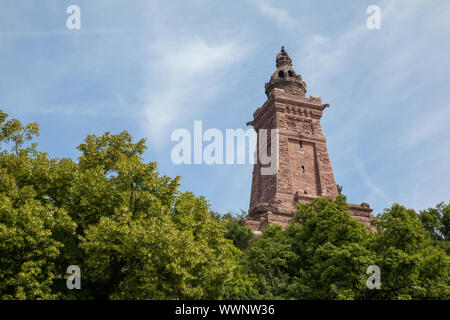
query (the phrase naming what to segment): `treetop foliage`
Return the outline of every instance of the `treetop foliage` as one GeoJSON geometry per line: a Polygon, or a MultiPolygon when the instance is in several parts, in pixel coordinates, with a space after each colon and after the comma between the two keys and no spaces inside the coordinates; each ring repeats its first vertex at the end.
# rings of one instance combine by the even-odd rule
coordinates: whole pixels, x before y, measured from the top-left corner
{"type": "Polygon", "coordinates": [[[339,195],[336,199],[318,198],[307,204],[299,204],[291,224],[284,231],[278,226],[269,226],[257,237],[245,224],[245,215],[219,214],[211,211],[206,199],[179,190],[179,177],[172,178],[158,173],[156,162],[145,163],[142,157],[146,149],[145,139],[135,142],[129,133],[90,135],[77,147],[81,154],[77,162],[67,158],[49,158],[47,154],[38,150],[32,139],[40,134],[37,123],[25,125],[0,110],[0,299],[450,299],[449,252],[450,204],[441,203],[435,207],[417,213],[398,204],[384,210],[373,223],[378,228],[376,233],[370,232],[350,215],[345,196],[339,195]],[[66,287],[67,269],[71,265],[80,266],[82,289],[70,290],[66,287]],[[381,269],[381,290],[367,289],[367,267],[375,264],[381,269]]]}

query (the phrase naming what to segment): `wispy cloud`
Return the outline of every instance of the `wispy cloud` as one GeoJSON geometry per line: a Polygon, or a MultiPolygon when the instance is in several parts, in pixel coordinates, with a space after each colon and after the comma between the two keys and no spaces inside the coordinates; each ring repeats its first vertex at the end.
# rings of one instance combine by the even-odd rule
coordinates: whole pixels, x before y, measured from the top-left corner
{"type": "Polygon", "coordinates": [[[143,124],[151,138],[157,141],[167,132],[167,128],[175,126],[188,114],[201,114],[202,104],[217,95],[217,86],[225,79],[227,67],[241,60],[247,54],[244,46],[232,40],[216,43],[208,42],[198,36],[193,38],[174,41],[158,41],[151,45],[151,50],[156,59],[149,64],[152,79],[151,83],[160,83],[155,88],[151,88],[151,92],[148,97],[145,109],[145,120],[143,124]]]}
{"type": "Polygon", "coordinates": [[[41,0],[39,6],[29,7],[29,0],[3,0],[0,5],[0,58],[1,64],[0,105],[13,116],[29,121],[38,121],[56,134],[40,137],[55,154],[66,155],[87,132],[119,131],[127,129],[138,137],[147,136],[151,147],[149,157],[159,162],[162,172],[172,175],[182,174],[186,188],[206,196],[217,210],[246,208],[250,199],[251,167],[173,166],[170,160],[170,132],[177,127],[191,128],[193,120],[203,119],[206,127],[240,127],[264,101],[264,84],[273,71],[273,59],[282,41],[293,59],[295,70],[303,76],[311,95],[322,95],[322,101],[332,106],[324,114],[322,122],[336,179],[352,203],[368,201],[377,213],[388,205],[391,199],[412,207],[420,208],[448,199],[450,187],[449,145],[450,92],[449,71],[450,4],[448,0],[372,1],[381,7],[381,30],[367,30],[366,23],[368,3],[304,0],[258,0],[236,1],[231,4],[214,1],[137,1],[133,7],[126,1],[82,1],[82,30],[66,30],[66,4],[57,0],[41,0]],[[227,195],[220,191],[223,182],[234,187],[227,195]],[[217,181],[214,187],[205,189],[205,181],[217,181]]]}
{"type": "Polygon", "coordinates": [[[321,89],[319,93],[326,95],[325,100],[331,98],[340,103],[323,118],[332,119],[325,131],[339,133],[331,137],[330,149],[339,156],[333,167],[340,182],[351,187],[346,188],[350,199],[366,197],[360,200],[370,201],[377,212],[394,201],[418,208],[434,205],[443,195],[443,190],[449,190],[450,183],[442,178],[448,176],[449,170],[439,165],[429,166],[438,159],[448,158],[449,150],[444,147],[436,148],[432,146],[442,145],[449,137],[450,107],[447,102],[448,92],[448,75],[445,71],[449,64],[446,56],[450,46],[441,40],[448,37],[449,23],[444,13],[450,13],[450,3],[441,1],[440,6],[430,7],[427,2],[413,0],[408,2],[396,1],[380,1],[382,26],[380,31],[368,30],[365,24],[365,8],[361,6],[361,16],[355,17],[349,28],[340,32],[318,33],[311,35],[299,51],[302,58],[302,69],[309,76],[304,80],[321,89]]]}
{"type": "Polygon", "coordinates": [[[362,180],[361,182],[364,184],[368,191],[368,193],[364,199],[364,201],[377,201],[380,197],[384,202],[389,202],[389,198],[387,194],[383,190],[383,189],[376,185],[372,179],[371,176],[367,170],[365,163],[355,156],[354,161],[355,166],[359,173],[362,180]]]}
{"type": "Polygon", "coordinates": [[[450,126],[450,105],[446,105],[436,111],[431,111],[430,113],[415,119],[410,122],[412,130],[403,131],[401,136],[399,138],[401,148],[397,152],[402,153],[411,149],[428,141],[434,137],[447,134],[450,126]]]}
{"type": "Polygon", "coordinates": [[[265,16],[269,18],[274,20],[280,27],[292,27],[296,25],[296,21],[289,15],[287,11],[281,8],[276,7],[267,1],[263,0],[248,0],[253,4],[254,4],[261,13],[265,16]]]}
{"type": "Polygon", "coordinates": [[[82,28],[84,29],[76,30],[61,29],[55,30],[28,30],[6,31],[0,31],[0,36],[20,36],[24,37],[33,36],[68,36],[76,34],[77,35],[91,35],[95,34],[100,35],[113,34],[111,35],[125,34],[133,32],[143,32],[135,29],[128,29],[102,28],[92,28],[90,29],[86,28],[82,28]]]}

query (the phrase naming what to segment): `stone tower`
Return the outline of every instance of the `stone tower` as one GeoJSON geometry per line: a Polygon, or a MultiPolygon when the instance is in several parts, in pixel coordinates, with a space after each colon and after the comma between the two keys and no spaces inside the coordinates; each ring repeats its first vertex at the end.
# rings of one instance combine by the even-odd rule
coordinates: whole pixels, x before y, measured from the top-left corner
{"type": "MultiPolygon", "coordinates": [[[[265,84],[266,102],[254,112],[252,121],[246,124],[252,125],[258,134],[260,129],[279,129],[279,167],[277,173],[272,175],[261,175],[261,165],[258,161],[254,166],[252,182],[251,196],[247,224],[257,234],[266,224],[277,224],[286,227],[292,217],[297,202],[306,203],[319,196],[324,197],[335,198],[338,194],[337,188],[320,122],[323,110],[330,106],[322,103],[320,97],[305,97],[306,85],[302,78],[292,68],[292,61],[283,46],[280,53],[276,57],[276,71],[271,77],[269,82],[265,84]]],[[[366,202],[359,205],[350,204],[350,211],[356,219],[369,226],[372,210],[366,202]]]]}

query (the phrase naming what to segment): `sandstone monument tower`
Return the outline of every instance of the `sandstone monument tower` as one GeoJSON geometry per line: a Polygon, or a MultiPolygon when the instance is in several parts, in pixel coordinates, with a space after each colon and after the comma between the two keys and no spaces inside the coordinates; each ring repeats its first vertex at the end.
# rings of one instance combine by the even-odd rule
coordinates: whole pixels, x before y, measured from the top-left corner
{"type": "MultiPolygon", "coordinates": [[[[277,224],[286,227],[293,215],[297,202],[306,203],[317,197],[325,197],[334,198],[339,195],[320,122],[323,111],[330,106],[322,103],[320,97],[305,97],[306,85],[302,78],[292,68],[292,61],[283,46],[280,53],[276,57],[276,71],[271,77],[269,82],[265,84],[266,102],[254,112],[252,121],[246,124],[252,125],[258,134],[260,129],[279,129],[279,167],[277,173],[272,175],[261,175],[261,166],[259,162],[255,163],[253,173],[251,195],[247,224],[254,232],[259,233],[266,224],[277,224]]],[[[369,220],[373,218],[371,214],[372,210],[366,202],[360,205],[350,204],[350,212],[358,220],[369,227],[369,220]]]]}

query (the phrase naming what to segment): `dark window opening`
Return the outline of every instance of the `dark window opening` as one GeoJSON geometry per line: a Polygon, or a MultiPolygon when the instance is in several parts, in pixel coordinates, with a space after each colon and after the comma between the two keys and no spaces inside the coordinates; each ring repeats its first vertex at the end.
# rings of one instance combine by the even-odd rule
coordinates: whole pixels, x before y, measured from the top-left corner
{"type": "Polygon", "coordinates": [[[283,78],[284,76],[284,71],[282,70],[280,70],[278,74],[279,77],[283,78]]]}
{"type": "Polygon", "coordinates": [[[288,74],[291,78],[292,77],[294,76],[294,73],[290,70],[289,69],[288,74]]]}
{"type": "Polygon", "coordinates": [[[303,144],[301,140],[299,143],[301,149],[302,147],[303,149],[303,144]]]}
{"type": "Polygon", "coordinates": [[[302,168],[302,173],[305,173],[305,167],[304,166],[300,167],[302,168]]]}

